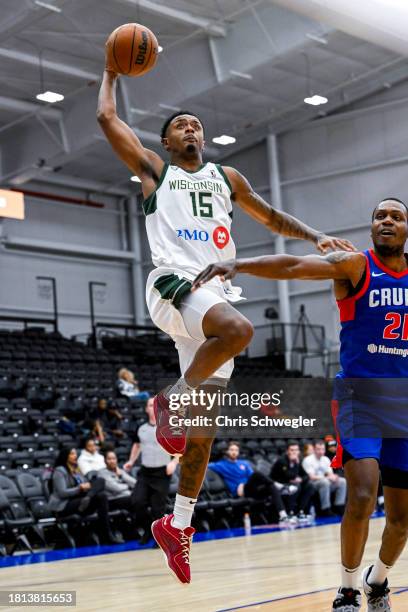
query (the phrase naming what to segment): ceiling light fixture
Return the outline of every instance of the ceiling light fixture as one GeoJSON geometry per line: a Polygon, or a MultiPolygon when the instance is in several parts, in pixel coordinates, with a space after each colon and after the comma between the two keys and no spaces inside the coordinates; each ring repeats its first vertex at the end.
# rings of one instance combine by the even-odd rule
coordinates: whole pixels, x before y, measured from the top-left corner
{"type": "Polygon", "coordinates": [[[313,106],[317,106],[325,104],[328,102],[328,98],[319,95],[315,95],[308,97],[307,96],[304,100],[305,103],[313,106]]]}
{"type": "Polygon", "coordinates": [[[182,110],[181,107],[179,107],[163,103],[159,103],[159,107],[163,108],[162,109],[176,112],[180,112],[182,110]]]}
{"type": "Polygon", "coordinates": [[[133,107],[131,107],[130,111],[133,113],[144,116],[148,116],[152,114],[151,111],[146,110],[133,107]]]}
{"type": "Polygon", "coordinates": [[[46,91],[44,92],[39,94],[35,97],[39,100],[50,103],[60,102],[64,99],[64,95],[54,92],[50,91],[46,91]]]}
{"type": "Polygon", "coordinates": [[[252,80],[253,78],[251,74],[247,73],[240,72],[235,70],[231,70],[229,71],[232,76],[235,76],[244,79],[248,80],[252,80]]]}
{"type": "Polygon", "coordinates": [[[307,35],[305,36],[309,39],[319,43],[320,44],[324,45],[328,45],[328,41],[325,37],[317,35],[312,33],[305,34],[307,35]]]}
{"type": "Polygon", "coordinates": [[[236,142],[236,138],[231,136],[225,135],[221,135],[221,136],[213,138],[212,140],[215,144],[224,145],[234,144],[236,142]]]}
{"type": "Polygon", "coordinates": [[[140,178],[136,175],[135,175],[130,178],[130,179],[132,182],[141,183],[141,182],[140,178]]]}
{"type": "Polygon", "coordinates": [[[35,0],[34,3],[36,5],[54,12],[60,13],[62,12],[61,8],[58,7],[54,5],[44,2],[40,0],[35,0]]]}

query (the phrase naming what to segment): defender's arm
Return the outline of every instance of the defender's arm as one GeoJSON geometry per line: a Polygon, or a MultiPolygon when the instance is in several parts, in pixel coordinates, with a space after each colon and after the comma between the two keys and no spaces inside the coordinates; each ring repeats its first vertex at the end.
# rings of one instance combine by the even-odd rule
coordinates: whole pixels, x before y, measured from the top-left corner
{"type": "Polygon", "coordinates": [[[255,220],[264,225],[273,232],[294,238],[308,240],[314,243],[319,251],[324,253],[329,249],[337,250],[338,249],[355,252],[356,248],[347,240],[335,238],[327,235],[312,228],[290,215],[271,206],[253,190],[248,180],[236,170],[230,167],[224,167],[225,172],[230,181],[233,191],[231,199],[255,220]]]}
{"type": "Polygon", "coordinates": [[[193,283],[192,290],[196,289],[216,276],[220,276],[224,280],[232,279],[237,273],[245,273],[265,278],[280,280],[286,279],[337,280],[350,281],[354,287],[362,276],[366,263],[365,256],[361,253],[338,251],[325,256],[313,255],[302,256],[284,255],[275,255],[244,259],[233,260],[212,264],[197,276],[193,283]]]}

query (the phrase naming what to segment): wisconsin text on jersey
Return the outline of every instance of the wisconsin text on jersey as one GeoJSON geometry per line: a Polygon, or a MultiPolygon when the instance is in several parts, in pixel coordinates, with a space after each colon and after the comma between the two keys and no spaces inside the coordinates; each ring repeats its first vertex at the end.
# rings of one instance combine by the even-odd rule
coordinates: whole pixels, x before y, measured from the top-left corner
{"type": "Polygon", "coordinates": [[[180,191],[184,190],[195,191],[205,190],[206,191],[210,191],[221,194],[223,193],[222,185],[219,182],[203,180],[199,181],[177,180],[170,180],[169,183],[170,191],[180,191]]]}

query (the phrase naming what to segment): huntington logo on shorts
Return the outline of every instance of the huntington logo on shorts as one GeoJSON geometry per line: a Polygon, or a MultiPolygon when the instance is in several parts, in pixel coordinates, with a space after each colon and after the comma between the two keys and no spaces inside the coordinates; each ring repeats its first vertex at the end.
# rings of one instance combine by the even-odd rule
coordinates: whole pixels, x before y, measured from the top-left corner
{"type": "Polygon", "coordinates": [[[230,237],[229,232],[227,228],[223,226],[219,226],[213,230],[213,238],[214,242],[217,247],[217,248],[222,249],[229,243],[230,237]]]}

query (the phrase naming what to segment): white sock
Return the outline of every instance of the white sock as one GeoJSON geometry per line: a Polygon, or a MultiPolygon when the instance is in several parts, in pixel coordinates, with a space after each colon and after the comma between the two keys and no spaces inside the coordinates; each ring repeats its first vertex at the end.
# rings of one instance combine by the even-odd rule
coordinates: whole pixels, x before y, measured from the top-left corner
{"type": "Polygon", "coordinates": [[[380,557],[378,557],[374,564],[369,576],[368,584],[372,585],[376,584],[377,585],[382,585],[385,581],[389,572],[392,567],[385,564],[381,561],[380,557]]]}
{"type": "Polygon", "coordinates": [[[341,569],[342,579],[341,586],[344,588],[349,588],[354,590],[358,590],[358,586],[360,574],[359,572],[360,566],[353,569],[349,569],[342,565],[342,571],[341,569]]]}
{"type": "Polygon", "coordinates": [[[185,377],[180,377],[177,382],[168,389],[165,394],[166,398],[169,399],[171,395],[179,395],[187,393],[187,394],[191,394],[194,388],[189,385],[184,378],[185,377]]]}
{"type": "Polygon", "coordinates": [[[184,529],[191,525],[192,517],[197,499],[186,497],[176,493],[176,496],[173,514],[174,516],[171,523],[173,527],[180,529],[184,529]]]}

